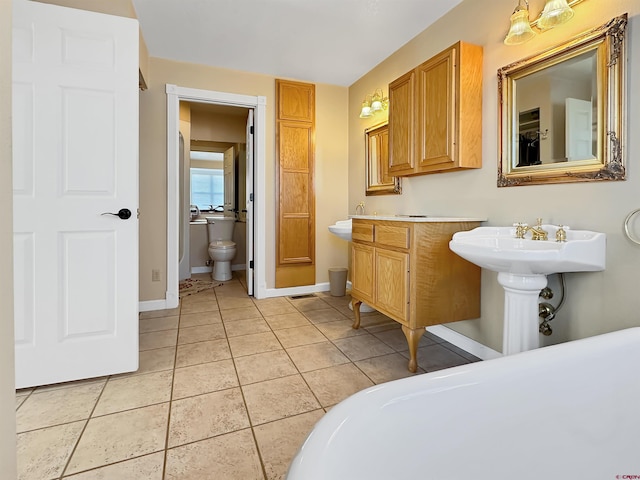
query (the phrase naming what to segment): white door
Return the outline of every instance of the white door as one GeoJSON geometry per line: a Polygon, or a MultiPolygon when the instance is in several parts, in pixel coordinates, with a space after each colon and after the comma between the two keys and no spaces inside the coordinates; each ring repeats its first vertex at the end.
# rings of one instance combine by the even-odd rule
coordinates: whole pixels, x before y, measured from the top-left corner
{"type": "Polygon", "coordinates": [[[248,295],[253,295],[253,283],[254,241],[253,205],[254,187],[254,121],[253,123],[254,113],[253,109],[249,109],[246,130],[246,197],[245,201],[246,215],[246,275],[247,291],[248,295]]]}
{"type": "Polygon", "coordinates": [[[138,365],[138,28],[136,20],[71,9],[30,1],[14,0],[13,23],[14,260],[16,387],[21,388],[136,370],[138,365]],[[127,208],[132,214],[125,220],[102,212],[125,213],[127,208]]]}
{"type": "Polygon", "coordinates": [[[224,173],[224,217],[235,217],[236,215],[237,208],[235,204],[235,148],[231,147],[224,152],[223,165],[224,173]]]}
{"type": "Polygon", "coordinates": [[[565,144],[567,161],[578,160],[594,159],[593,150],[592,133],[593,129],[592,120],[592,103],[588,101],[572,98],[565,98],[565,144]]]}

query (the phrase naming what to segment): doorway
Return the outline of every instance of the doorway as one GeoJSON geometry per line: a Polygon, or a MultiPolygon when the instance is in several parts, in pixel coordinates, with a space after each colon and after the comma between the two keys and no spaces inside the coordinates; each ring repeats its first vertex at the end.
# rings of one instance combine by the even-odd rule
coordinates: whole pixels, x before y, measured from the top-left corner
{"type": "Polygon", "coordinates": [[[166,88],[167,98],[167,144],[168,150],[167,193],[167,287],[166,303],[169,309],[178,305],[180,214],[180,156],[179,133],[180,127],[179,108],[180,102],[185,102],[246,108],[253,113],[253,162],[247,165],[247,177],[253,180],[247,182],[247,198],[253,199],[246,204],[247,247],[246,254],[247,282],[248,293],[258,298],[265,298],[266,292],[265,259],[266,243],[264,236],[266,215],[265,208],[265,147],[266,98],[262,97],[187,88],[168,84],[166,88]],[[254,235],[254,231],[263,233],[254,235]]]}

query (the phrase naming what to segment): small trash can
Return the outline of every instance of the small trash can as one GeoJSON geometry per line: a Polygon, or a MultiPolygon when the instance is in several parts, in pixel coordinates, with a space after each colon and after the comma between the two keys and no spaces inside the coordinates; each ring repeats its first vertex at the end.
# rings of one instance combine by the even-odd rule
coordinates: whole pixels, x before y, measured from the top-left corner
{"type": "Polygon", "coordinates": [[[329,268],[330,294],[333,296],[344,296],[346,292],[346,285],[348,269],[340,267],[334,268],[329,268]]]}

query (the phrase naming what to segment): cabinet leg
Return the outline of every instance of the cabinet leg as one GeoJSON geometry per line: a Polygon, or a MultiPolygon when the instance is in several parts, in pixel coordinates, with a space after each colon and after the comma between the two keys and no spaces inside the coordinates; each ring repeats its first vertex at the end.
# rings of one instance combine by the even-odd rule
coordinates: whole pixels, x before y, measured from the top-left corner
{"type": "Polygon", "coordinates": [[[410,356],[408,365],[408,369],[410,372],[415,373],[417,369],[417,350],[420,339],[425,332],[424,328],[411,329],[403,324],[402,326],[402,330],[407,340],[409,351],[410,356]]]}
{"type": "Polygon", "coordinates": [[[360,307],[362,303],[362,301],[357,300],[353,299],[352,301],[352,305],[354,314],[354,321],[352,325],[353,330],[354,329],[358,329],[360,325],[360,307]]]}

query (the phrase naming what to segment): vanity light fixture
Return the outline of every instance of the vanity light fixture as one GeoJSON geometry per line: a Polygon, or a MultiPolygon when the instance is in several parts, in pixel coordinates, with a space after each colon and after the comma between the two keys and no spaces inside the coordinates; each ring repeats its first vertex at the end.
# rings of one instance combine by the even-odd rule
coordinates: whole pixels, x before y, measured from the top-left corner
{"type": "Polygon", "coordinates": [[[388,97],[384,97],[382,89],[376,89],[373,95],[367,95],[362,103],[362,108],[360,114],[360,118],[368,118],[372,117],[379,112],[387,109],[389,101],[388,97]]]}
{"type": "Polygon", "coordinates": [[[523,43],[534,37],[537,33],[530,27],[535,27],[542,32],[567,22],[573,17],[574,13],[572,7],[585,0],[547,0],[543,9],[536,20],[529,22],[529,5],[527,0],[518,0],[518,4],[511,17],[511,24],[510,29],[504,41],[505,45],[515,45],[523,43]],[[522,1],[524,1],[525,6],[522,6],[522,1]]]}
{"type": "Polygon", "coordinates": [[[520,0],[519,0],[518,4],[510,18],[511,25],[508,33],[504,40],[504,45],[514,45],[523,43],[531,39],[535,36],[535,32],[531,28],[529,20],[529,5],[527,0],[524,0],[525,6],[523,7],[520,0]]]}

